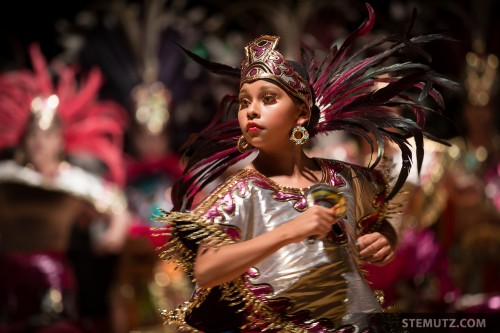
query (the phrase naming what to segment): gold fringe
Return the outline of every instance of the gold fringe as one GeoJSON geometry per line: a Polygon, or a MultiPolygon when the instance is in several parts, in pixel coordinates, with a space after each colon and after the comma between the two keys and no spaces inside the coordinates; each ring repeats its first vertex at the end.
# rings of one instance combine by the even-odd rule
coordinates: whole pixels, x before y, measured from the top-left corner
{"type": "Polygon", "coordinates": [[[161,246],[157,247],[161,259],[173,262],[184,270],[188,276],[193,277],[194,262],[196,257],[196,253],[187,247],[181,239],[180,233],[187,233],[181,237],[187,239],[199,245],[203,241],[209,239],[208,245],[216,248],[223,245],[235,243],[222,229],[218,224],[212,222],[200,215],[192,213],[172,212],[161,210],[162,215],[156,215],[153,219],[154,222],[161,223],[166,226],[162,228],[156,228],[155,234],[160,235],[170,235],[169,240],[161,246]]]}

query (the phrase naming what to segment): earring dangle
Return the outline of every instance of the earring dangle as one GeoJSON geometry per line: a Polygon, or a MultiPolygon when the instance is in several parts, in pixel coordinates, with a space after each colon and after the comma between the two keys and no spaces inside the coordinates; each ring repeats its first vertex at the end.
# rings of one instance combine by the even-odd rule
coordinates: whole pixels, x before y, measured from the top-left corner
{"type": "Polygon", "coordinates": [[[237,147],[239,152],[242,153],[252,149],[253,147],[245,138],[242,134],[238,140],[237,145],[237,147]]]}
{"type": "Polygon", "coordinates": [[[290,137],[290,140],[296,144],[297,145],[302,145],[306,143],[309,139],[309,134],[307,130],[304,126],[298,126],[294,128],[290,137]]]}

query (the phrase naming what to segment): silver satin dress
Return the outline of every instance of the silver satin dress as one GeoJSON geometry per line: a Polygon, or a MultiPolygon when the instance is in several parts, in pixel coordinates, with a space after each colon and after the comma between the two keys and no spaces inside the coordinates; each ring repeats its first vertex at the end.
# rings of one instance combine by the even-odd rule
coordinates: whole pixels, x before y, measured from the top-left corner
{"type": "MultiPolygon", "coordinates": [[[[378,172],[336,161],[316,159],[323,171],[321,183],[328,184],[345,197],[347,209],[341,221],[344,237],[329,236],[321,240],[306,240],[283,247],[247,271],[241,279],[239,293],[245,288],[243,300],[252,299],[254,304],[246,309],[254,313],[246,320],[257,322],[272,312],[279,313],[279,317],[268,318],[270,322],[281,322],[276,325],[279,332],[330,332],[343,325],[353,325],[356,331],[370,326],[366,314],[383,312],[381,307],[358,265],[355,244],[356,239],[365,229],[364,223],[379,223],[384,217],[386,186],[385,180],[378,172]],[[295,325],[287,326],[286,321],[295,325]]],[[[309,188],[294,188],[281,186],[255,170],[241,169],[217,188],[190,213],[201,216],[209,224],[216,225],[236,243],[248,240],[268,232],[298,216],[309,207],[306,196],[309,188]]],[[[248,332],[257,331],[255,327],[248,332]]]]}

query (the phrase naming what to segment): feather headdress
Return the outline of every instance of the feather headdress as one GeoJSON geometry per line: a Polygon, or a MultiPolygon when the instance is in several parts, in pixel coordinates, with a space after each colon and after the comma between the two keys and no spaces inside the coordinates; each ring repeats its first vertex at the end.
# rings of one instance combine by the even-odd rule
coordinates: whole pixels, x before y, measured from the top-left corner
{"type": "MultiPolygon", "coordinates": [[[[313,107],[319,109],[319,120],[316,126],[310,130],[312,136],[339,130],[349,132],[362,137],[370,143],[373,150],[377,149],[377,158],[371,167],[375,167],[384,155],[384,143],[388,140],[398,145],[401,151],[403,161],[399,175],[388,197],[392,198],[399,190],[405,181],[412,165],[412,153],[407,138],[414,137],[416,144],[416,163],[419,171],[423,158],[423,137],[446,144],[444,141],[425,132],[425,120],[428,112],[441,113],[444,108],[444,101],[436,87],[456,89],[458,84],[437,73],[427,64],[415,62],[406,62],[386,64],[388,60],[407,50],[429,57],[420,46],[431,41],[449,39],[440,33],[411,37],[388,36],[371,42],[354,53],[353,42],[372,30],[376,17],[371,6],[367,4],[368,18],[338,46],[333,47],[323,60],[319,62],[313,51],[303,50],[302,65],[307,73],[313,107]],[[414,116],[408,118],[393,111],[393,107],[410,110],[414,116]],[[376,49],[388,45],[381,52],[376,49]]],[[[174,209],[189,208],[199,190],[222,174],[226,168],[247,157],[252,151],[240,154],[235,145],[241,133],[236,120],[219,121],[224,118],[220,113],[209,127],[187,144],[189,159],[183,175],[174,188],[173,195],[174,209]]],[[[242,64],[242,69],[208,61],[183,48],[190,57],[212,72],[243,80],[249,77],[244,69],[250,67],[248,49],[255,41],[247,45],[247,56],[242,64]]],[[[259,65],[264,78],[273,80],[269,73],[278,68],[288,70],[290,66],[282,63],[285,59],[274,50],[275,44],[270,43],[274,53],[271,60],[277,60],[276,64],[259,65]]],[[[278,77],[274,81],[282,86],[291,80],[279,77],[285,75],[292,77],[294,75],[274,73],[278,77]]],[[[222,110],[229,110],[236,97],[226,97],[222,110]]],[[[277,40],[276,36],[264,36],[255,40],[277,40]]],[[[252,80],[258,79],[258,74],[253,73],[252,80]]],[[[302,90],[301,94],[307,94],[307,90],[302,90]]],[[[293,83],[286,87],[293,89],[293,83]]],[[[310,98],[306,96],[302,100],[306,101],[310,98]]]]}
{"type": "Polygon", "coordinates": [[[125,176],[124,172],[122,154],[123,134],[128,118],[125,110],[116,103],[109,101],[101,101],[97,100],[98,93],[102,83],[102,76],[99,70],[93,69],[81,81],[77,80],[75,68],[62,64],[57,65],[58,83],[54,85],[49,68],[38,44],[34,43],[29,48],[33,71],[26,69],[1,73],[0,78],[0,150],[14,148],[20,144],[32,112],[53,111],[62,123],[65,151],[66,155],[76,157],[85,155],[94,157],[107,167],[108,178],[118,184],[123,185],[125,176]]]}

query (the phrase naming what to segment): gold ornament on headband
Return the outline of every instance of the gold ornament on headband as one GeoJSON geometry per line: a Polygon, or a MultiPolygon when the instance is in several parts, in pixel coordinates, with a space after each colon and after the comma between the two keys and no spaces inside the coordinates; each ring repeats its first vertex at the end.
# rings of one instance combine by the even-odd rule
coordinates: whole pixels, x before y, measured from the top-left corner
{"type": "Polygon", "coordinates": [[[310,107],[312,107],[312,95],[310,86],[306,79],[296,72],[292,65],[275,49],[279,40],[279,36],[274,36],[264,35],[254,40],[245,47],[246,56],[241,65],[241,76],[240,87],[245,83],[250,83],[260,79],[268,79],[274,81],[289,93],[303,101],[310,107]]]}
{"type": "Polygon", "coordinates": [[[466,68],[464,85],[467,92],[467,97],[469,104],[477,106],[485,106],[489,104],[491,100],[491,95],[494,94],[497,76],[498,62],[498,57],[493,54],[482,54],[474,52],[468,52],[466,56],[466,68]]]}
{"type": "Polygon", "coordinates": [[[49,129],[52,125],[54,121],[59,103],[59,99],[57,95],[53,94],[47,97],[38,96],[33,99],[30,106],[31,112],[35,123],[40,129],[45,130],[49,129]]]}
{"type": "Polygon", "coordinates": [[[170,110],[171,94],[169,90],[165,88],[164,83],[157,81],[149,84],[141,84],[135,87],[132,92],[132,97],[135,109],[134,111],[134,115],[136,122],[152,134],[159,134],[164,128],[170,117],[170,110]]]}

